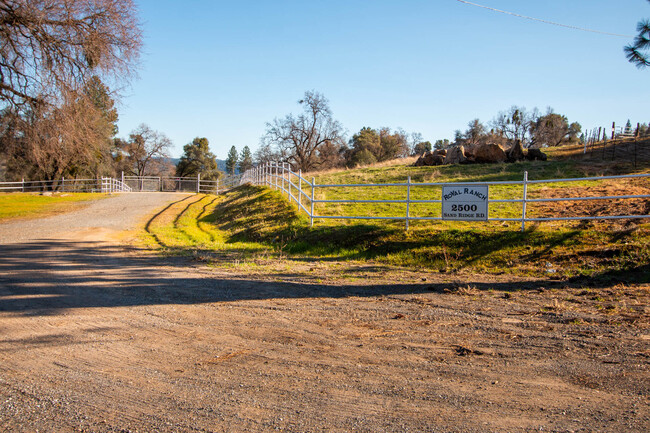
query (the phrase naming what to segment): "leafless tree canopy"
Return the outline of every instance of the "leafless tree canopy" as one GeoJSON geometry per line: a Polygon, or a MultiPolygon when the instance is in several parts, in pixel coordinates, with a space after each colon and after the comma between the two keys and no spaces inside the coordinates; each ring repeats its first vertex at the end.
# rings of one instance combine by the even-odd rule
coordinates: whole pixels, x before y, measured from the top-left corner
{"type": "Polygon", "coordinates": [[[123,143],[124,148],[120,150],[126,155],[128,174],[140,176],[155,174],[152,168],[156,163],[169,157],[168,152],[172,145],[171,141],[168,137],[161,133],[153,130],[145,124],[142,124],[130,134],[129,141],[123,143]]]}
{"type": "Polygon", "coordinates": [[[17,106],[39,102],[59,102],[63,93],[68,90],[81,88],[91,75],[100,75],[105,81],[122,81],[131,76],[140,53],[141,43],[141,33],[133,0],[0,0],[0,106],[17,106]]]}
{"type": "Polygon", "coordinates": [[[295,168],[307,171],[319,164],[319,151],[327,144],[344,145],[342,126],[332,118],[327,99],[318,92],[308,91],[299,103],[303,106],[303,113],[296,117],[291,114],[282,119],[275,119],[273,123],[267,124],[267,129],[265,141],[277,147],[280,154],[286,155],[295,168]]]}
{"type": "Polygon", "coordinates": [[[75,92],[66,92],[63,96],[63,102],[57,107],[38,104],[20,114],[11,110],[6,110],[1,117],[2,129],[0,136],[0,148],[6,156],[7,165],[14,178],[25,177],[32,179],[58,180],[63,176],[92,175],[100,171],[100,165],[110,158],[107,138],[112,134],[112,124],[108,122],[85,95],[80,95],[75,92]]]}

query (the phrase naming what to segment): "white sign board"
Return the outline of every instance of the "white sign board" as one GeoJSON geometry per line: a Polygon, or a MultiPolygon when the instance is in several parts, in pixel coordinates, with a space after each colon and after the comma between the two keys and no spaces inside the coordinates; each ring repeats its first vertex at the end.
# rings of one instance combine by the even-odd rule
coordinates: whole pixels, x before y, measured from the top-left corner
{"type": "Polygon", "coordinates": [[[488,185],[444,185],[442,188],[442,220],[485,221],[488,219],[488,195],[489,189],[488,185]]]}

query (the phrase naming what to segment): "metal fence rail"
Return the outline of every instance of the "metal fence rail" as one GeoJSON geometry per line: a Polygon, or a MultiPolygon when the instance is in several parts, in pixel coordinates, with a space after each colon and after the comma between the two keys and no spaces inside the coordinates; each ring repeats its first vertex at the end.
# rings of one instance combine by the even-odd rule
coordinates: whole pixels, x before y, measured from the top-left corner
{"type": "MultiPolygon", "coordinates": [[[[434,182],[412,183],[409,175],[406,182],[371,184],[316,184],[314,176],[310,181],[304,178],[300,170],[296,174],[287,163],[268,163],[252,169],[243,174],[241,182],[267,186],[280,191],[309,216],[311,225],[318,219],[363,220],[387,220],[404,221],[407,229],[410,221],[440,221],[445,220],[441,214],[437,216],[420,216],[412,214],[412,205],[436,205],[435,212],[442,204],[442,199],[425,200],[412,198],[412,189],[417,188],[442,188],[443,186],[458,185],[458,183],[438,183],[434,182]],[[398,205],[406,211],[400,215],[319,215],[314,211],[317,204],[327,205],[336,204],[379,204],[398,205]],[[346,188],[350,189],[361,188],[404,188],[403,198],[395,199],[317,199],[317,189],[346,188]]],[[[461,185],[480,186],[516,186],[521,187],[522,192],[520,197],[508,199],[489,199],[487,204],[514,204],[520,208],[519,216],[488,216],[487,221],[521,222],[521,230],[525,230],[526,223],[548,221],[605,220],[650,218],[650,214],[530,217],[528,204],[600,200],[650,199],[650,194],[642,194],[572,197],[555,197],[533,198],[529,197],[529,186],[534,185],[557,183],[596,182],[617,179],[650,179],[650,174],[593,177],[541,180],[528,180],[528,172],[525,172],[522,181],[465,182],[461,185]]]]}
{"type": "Polygon", "coordinates": [[[102,193],[125,192],[132,192],[132,188],[121,181],[113,178],[107,177],[102,177],[101,190],[102,193]]]}
{"type": "Polygon", "coordinates": [[[10,182],[0,182],[0,191],[11,192],[33,192],[54,190],[58,190],[62,192],[96,192],[101,190],[102,179],[77,179],[63,178],[58,180],[36,181],[25,180],[10,182]]]}
{"type": "Polygon", "coordinates": [[[227,176],[216,181],[201,179],[200,174],[196,177],[168,177],[146,176],[126,176],[122,175],[120,179],[109,177],[102,177],[95,179],[77,179],[63,178],[55,180],[39,181],[31,181],[27,180],[4,182],[0,182],[0,192],[33,192],[48,191],[71,192],[164,192],[190,192],[217,194],[226,192],[235,187],[241,185],[241,175],[227,176]]]}
{"type": "Polygon", "coordinates": [[[241,185],[242,175],[231,175],[225,177],[221,179],[213,180],[202,180],[199,176],[199,180],[197,183],[197,193],[219,194],[227,192],[231,189],[241,185]]]}

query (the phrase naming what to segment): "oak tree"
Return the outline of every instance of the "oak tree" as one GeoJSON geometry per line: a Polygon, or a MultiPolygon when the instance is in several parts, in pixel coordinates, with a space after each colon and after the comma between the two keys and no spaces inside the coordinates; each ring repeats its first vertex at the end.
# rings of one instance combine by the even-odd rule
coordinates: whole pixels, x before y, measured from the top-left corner
{"type": "Polygon", "coordinates": [[[23,106],[38,103],[62,103],[70,91],[79,91],[94,74],[107,81],[123,82],[132,76],[140,54],[141,44],[141,32],[134,1],[127,0],[0,0],[0,105],[5,106],[23,106]]]}
{"type": "Polygon", "coordinates": [[[325,144],[330,143],[339,146],[344,144],[342,126],[332,116],[327,99],[320,93],[313,91],[307,91],[302,99],[297,102],[303,107],[303,113],[297,116],[290,114],[282,119],[276,119],[271,123],[267,123],[266,133],[263,140],[270,145],[277,147],[279,153],[285,155],[287,160],[297,169],[307,171],[319,165],[319,152],[325,144]]]}
{"type": "Polygon", "coordinates": [[[124,154],[128,169],[131,174],[138,176],[143,176],[155,174],[152,169],[157,160],[169,158],[169,150],[172,145],[171,140],[162,133],[153,130],[145,124],[142,124],[129,134],[129,140],[122,142],[124,147],[120,150],[124,154]]]}

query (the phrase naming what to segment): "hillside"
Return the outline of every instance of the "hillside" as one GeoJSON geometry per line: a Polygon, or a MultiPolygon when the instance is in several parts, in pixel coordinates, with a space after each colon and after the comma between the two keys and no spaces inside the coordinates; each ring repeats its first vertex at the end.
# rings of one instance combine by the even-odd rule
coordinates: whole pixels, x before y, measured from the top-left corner
{"type": "MultiPolygon", "coordinates": [[[[648,281],[650,273],[650,226],[648,219],[606,221],[550,222],[530,224],[522,234],[519,222],[463,222],[417,221],[406,232],[403,222],[368,220],[318,220],[310,229],[308,217],[278,192],[262,186],[243,186],[223,196],[198,198],[196,202],[181,208],[184,218],[168,216],[173,225],[161,223],[157,235],[160,241],[162,233],[174,242],[156,242],[171,251],[190,251],[210,262],[211,257],[227,255],[243,262],[262,263],[267,259],[281,257],[294,260],[365,261],[452,273],[475,272],[499,274],[507,273],[556,279],[592,277],[648,281]]],[[[645,159],[635,167],[627,161],[609,162],[563,148],[551,150],[549,162],[526,162],[511,164],[426,167],[413,167],[399,162],[350,170],[314,173],[317,184],[402,182],[409,175],[414,182],[465,182],[519,180],[527,170],[531,179],[542,179],[591,176],[599,174],[648,172],[650,166],[645,159]]],[[[576,184],[554,183],[530,189],[530,196],[568,196],[575,193],[609,195],[632,190],[641,194],[650,194],[650,182],[646,179],[625,179],[589,184],[582,182],[576,184]]],[[[635,213],[649,213],[648,200],[635,199],[624,205],[610,201],[559,203],[542,206],[531,206],[531,215],[605,212],[614,210],[635,213]]],[[[351,204],[317,204],[317,215],[394,215],[402,204],[355,203],[351,204]]],[[[404,192],[395,187],[374,188],[329,188],[319,193],[328,199],[351,197],[369,199],[397,197],[404,192]]],[[[496,197],[518,196],[520,185],[495,188],[489,192],[496,197]]],[[[520,204],[505,204],[495,211],[514,216],[520,215],[520,204]]],[[[427,198],[440,193],[426,191],[414,192],[414,197],[427,198]]],[[[415,208],[414,214],[436,211],[415,208]]]]}

